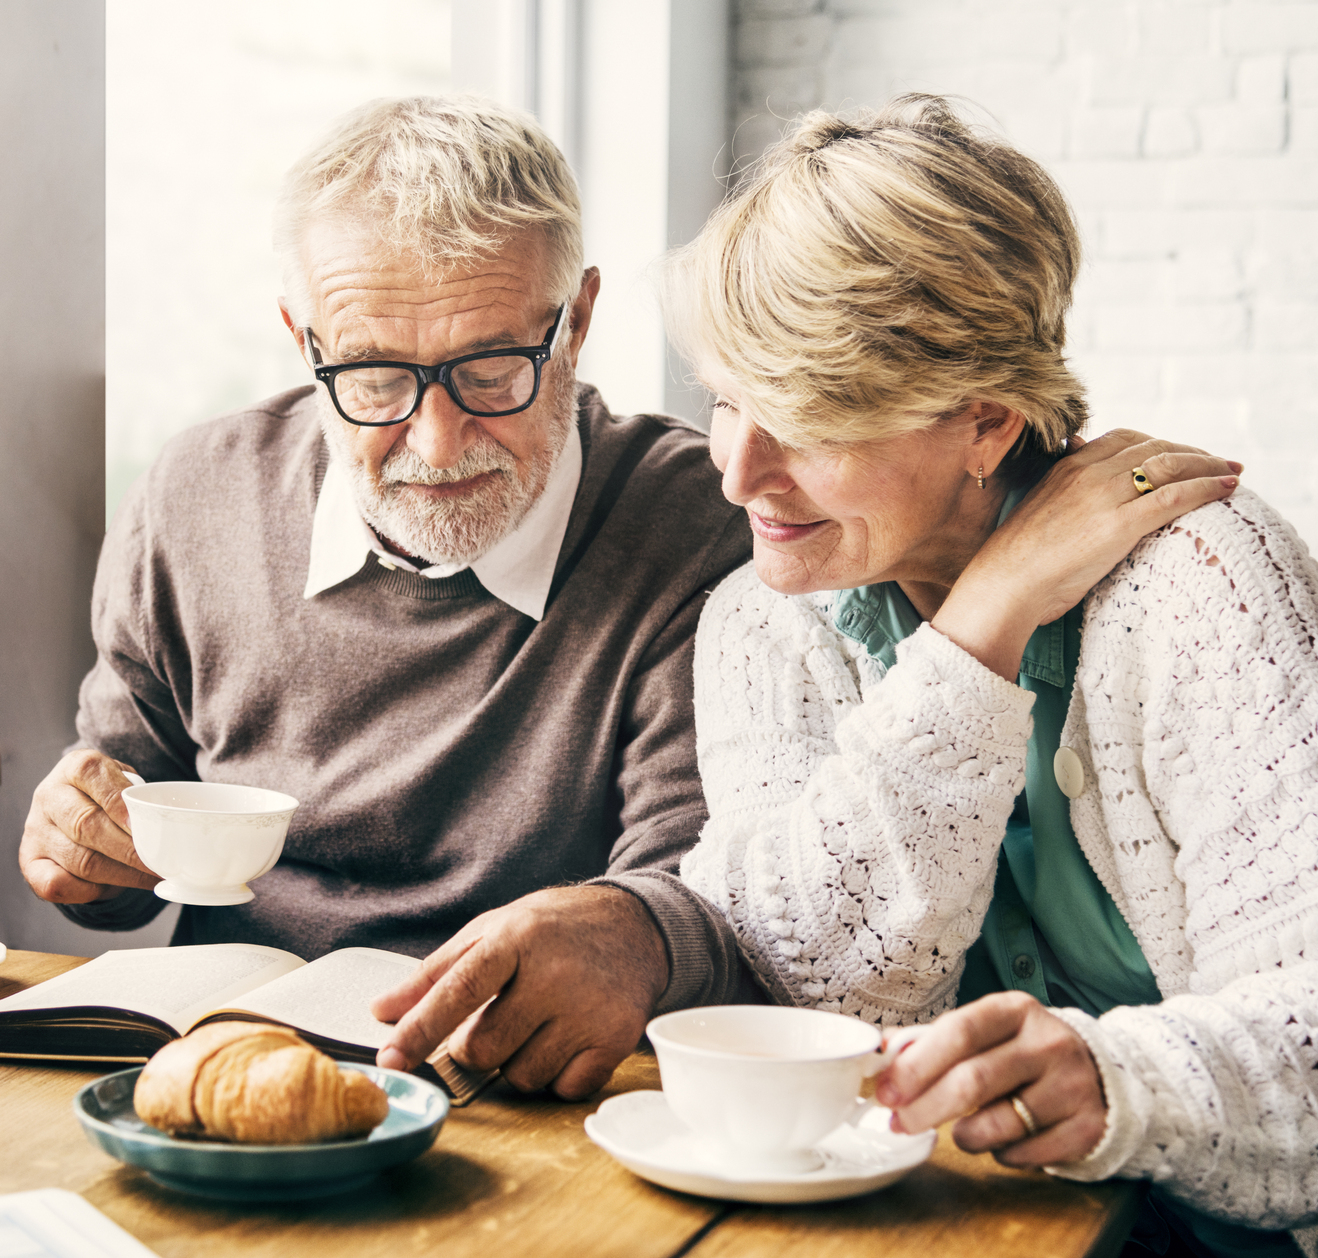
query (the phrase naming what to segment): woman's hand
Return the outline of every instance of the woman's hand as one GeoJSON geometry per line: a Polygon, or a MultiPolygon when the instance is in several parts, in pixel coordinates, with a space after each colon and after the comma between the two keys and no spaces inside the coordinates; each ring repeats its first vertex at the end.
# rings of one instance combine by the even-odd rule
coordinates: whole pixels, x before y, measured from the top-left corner
{"type": "Polygon", "coordinates": [[[1061,459],[987,540],[962,573],[930,624],[1002,676],[1015,681],[1023,648],[1035,629],[1064,615],[1145,536],[1189,511],[1233,493],[1242,466],[1189,447],[1152,439],[1130,430],[1118,430],[1084,444],[1074,453],[1061,459]],[[1135,487],[1132,471],[1141,466],[1156,489],[1141,495],[1135,487]]]}
{"type": "Polygon", "coordinates": [[[992,1151],[1001,1164],[1022,1167],[1057,1164],[1080,1160],[1096,1146],[1106,1127],[1106,1106],[1096,1065],[1085,1043],[1067,1024],[1025,993],[1005,992],[986,997],[944,1015],[921,1030],[876,1079],[875,1098],[894,1111],[893,1131],[918,1132],[958,1118],[951,1134],[960,1148],[972,1153],[992,1151]],[[1037,1127],[1033,1137],[1010,1101],[1013,1094],[1021,1101],[1037,1127]]]}

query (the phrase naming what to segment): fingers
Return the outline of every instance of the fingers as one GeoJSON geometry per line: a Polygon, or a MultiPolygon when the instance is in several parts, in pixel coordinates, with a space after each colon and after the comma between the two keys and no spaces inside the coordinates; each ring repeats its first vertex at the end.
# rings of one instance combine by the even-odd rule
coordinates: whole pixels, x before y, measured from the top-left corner
{"type": "Polygon", "coordinates": [[[373,1000],[370,1007],[372,1015],[381,1022],[397,1022],[425,996],[439,979],[472,947],[479,943],[482,937],[480,930],[483,914],[421,962],[408,979],[373,1000]]]}
{"type": "Polygon", "coordinates": [[[138,858],[129,830],[129,818],[120,794],[129,784],[118,762],[94,751],[82,750],[65,757],[36,789],[20,846],[19,863],[25,877],[39,897],[58,903],[84,903],[113,894],[125,887],[150,888],[160,880],[138,858]]]}
{"type": "MultiPolygon", "coordinates": [[[[964,1057],[946,1069],[912,1101],[895,1108],[903,1128],[911,1132],[926,1130],[950,1120],[979,1111],[1038,1078],[1044,1067],[1031,1054],[1023,1053],[1015,1035],[986,1050],[968,1049],[964,1057]]],[[[1061,1114],[1038,1115],[1039,1123],[1057,1121],[1061,1114]]],[[[1011,1138],[1018,1139],[1020,1122],[1018,1117],[1011,1138]]]]}
{"type": "MultiPolygon", "coordinates": [[[[637,1047],[644,1029],[644,1017],[629,1025],[597,1026],[595,1035],[587,1037],[567,1020],[557,1018],[539,1027],[502,1065],[503,1077],[517,1089],[529,1092],[551,1087],[555,1094],[566,1100],[579,1099],[603,1087],[619,1063],[637,1047]]],[[[474,1022],[482,1022],[496,1013],[496,1002],[474,1022]]]]}
{"type": "Polygon", "coordinates": [[[516,972],[517,955],[515,950],[492,946],[488,938],[480,937],[435,981],[399,1021],[393,1034],[377,1056],[377,1063],[383,1067],[408,1070],[425,1060],[462,1022],[499,992],[516,972]]]}
{"type": "Polygon", "coordinates": [[[994,1150],[1004,1164],[1024,1166],[1073,1161],[1084,1157],[1102,1137],[1106,1122],[1106,1107],[1096,1066],[1083,1040],[1065,1023],[1023,993],[1002,993],[982,999],[937,1020],[893,1062],[876,1083],[877,1099],[894,1109],[893,1130],[912,1132],[926,1130],[955,1118],[953,1136],[959,1146],[972,1153],[994,1150]],[[1023,1103],[1036,1125],[1033,1135],[1011,1101],[1013,1095],[1023,1103]]]}
{"type": "MultiPolygon", "coordinates": [[[[1029,1011],[1038,1003],[1024,993],[1000,993],[974,1002],[939,1018],[893,1060],[892,1064],[876,1078],[875,1095],[882,1104],[903,1112],[957,1066],[1016,1035],[1029,1011]]],[[[959,1116],[1004,1092],[1000,1091],[976,1099],[969,1093],[951,1101],[952,1107],[927,1126],[959,1116]]],[[[960,1076],[957,1085],[964,1088],[967,1076],[960,1076]]]]}

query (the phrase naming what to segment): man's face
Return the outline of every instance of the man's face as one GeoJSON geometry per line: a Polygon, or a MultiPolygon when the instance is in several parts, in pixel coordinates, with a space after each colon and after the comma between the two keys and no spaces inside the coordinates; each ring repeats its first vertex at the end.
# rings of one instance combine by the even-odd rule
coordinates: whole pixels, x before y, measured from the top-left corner
{"type": "MultiPolygon", "coordinates": [[[[337,414],[323,384],[317,388],[323,428],[335,458],[350,474],[357,504],[367,522],[403,552],[432,562],[476,560],[517,526],[541,494],[575,417],[575,364],[595,292],[589,279],[580,298],[563,315],[574,324],[543,371],[540,393],[527,411],[498,418],[479,418],[463,413],[440,384],[428,386],[417,414],[399,424],[378,428],[354,426],[337,414]],[[584,320],[577,313],[585,298],[584,320]]],[[[303,248],[312,303],[311,327],[325,364],[382,359],[433,365],[482,349],[539,345],[557,310],[547,289],[543,240],[536,231],[518,233],[495,257],[447,271],[439,281],[428,277],[406,259],[370,243],[369,233],[349,224],[325,223],[310,226],[303,248]]]]}

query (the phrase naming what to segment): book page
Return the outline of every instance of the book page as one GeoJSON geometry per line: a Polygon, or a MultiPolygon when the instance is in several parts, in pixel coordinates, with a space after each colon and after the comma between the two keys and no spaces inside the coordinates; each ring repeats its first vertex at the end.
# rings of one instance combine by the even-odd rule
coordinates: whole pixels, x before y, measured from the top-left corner
{"type": "Polygon", "coordinates": [[[229,1002],[227,1007],[281,1021],[306,1032],[366,1048],[379,1048],[386,1042],[393,1026],[378,1021],[370,1014],[370,1001],[409,977],[420,963],[412,957],[373,948],[348,948],[332,952],[240,999],[229,1002]]]}
{"type": "Polygon", "coordinates": [[[0,1015],[21,1011],[84,1006],[100,1006],[147,1014],[168,1023],[181,1034],[213,1008],[230,1002],[257,987],[305,966],[301,959],[288,952],[264,946],[240,944],[216,944],[109,951],[85,965],[1,1000],[0,1015]]]}

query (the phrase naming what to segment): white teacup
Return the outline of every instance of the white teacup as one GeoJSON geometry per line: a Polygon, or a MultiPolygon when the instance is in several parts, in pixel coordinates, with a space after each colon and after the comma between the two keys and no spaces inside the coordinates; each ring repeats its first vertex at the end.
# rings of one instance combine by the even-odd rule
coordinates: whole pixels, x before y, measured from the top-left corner
{"type": "Polygon", "coordinates": [[[159,897],[184,904],[213,906],[242,904],[255,898],[247,882],[269,871],[279,859],[291,818],[300,801],[288,795],[263,788],[204,782],[158,782],[146,784],[130,773],[135,784],[121,793],[129,814],[134,845],[142,863],[165,880],[154,888],[159,897]]]}
{"type": "Polygon", "coordinates": [[[843,1122],[857,1122],[874,1104],[859,1098],[861,1082],[879,1070],[880,1029],[840,1014],[795,1008],[766,1006],[721,1006],[683,1010],[651,1020],[646,1030],[657,1056],[665,1095],[672,1110],[699,1138],[719,1163],[747,1173],[796,1174],[816,1169],[823,1161],[813,1146],[843,1122]]]}

